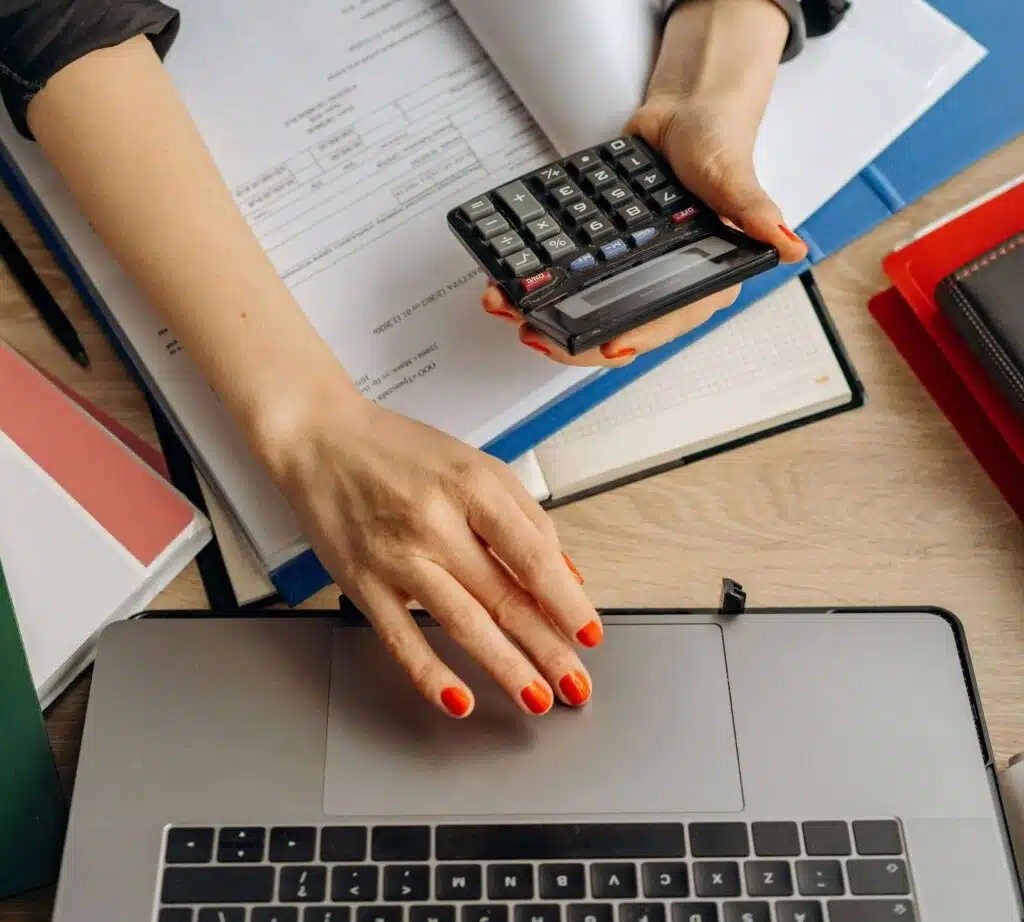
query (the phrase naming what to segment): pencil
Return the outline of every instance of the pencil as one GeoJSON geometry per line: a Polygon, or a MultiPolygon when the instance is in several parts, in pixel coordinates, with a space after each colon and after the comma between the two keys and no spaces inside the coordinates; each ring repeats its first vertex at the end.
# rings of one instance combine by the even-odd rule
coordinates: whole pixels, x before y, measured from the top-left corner
{"type": "Polygon", "coordinates": [[[4,225],[0,222],[0,256],[14,278],[31,302],[46,325],[71,357],[83,367],[88,367],[90,363],[87,353],[72,324],[50,293],[4,225]]]}

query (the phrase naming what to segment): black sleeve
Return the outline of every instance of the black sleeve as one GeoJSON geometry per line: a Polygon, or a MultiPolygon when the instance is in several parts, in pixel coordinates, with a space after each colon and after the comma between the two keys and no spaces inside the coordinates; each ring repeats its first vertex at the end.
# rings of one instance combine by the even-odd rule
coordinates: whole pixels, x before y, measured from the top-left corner
{"type": "Polygon", "coordinates": [[[161,59],[167,52],[178,32],[180,14],[157,0],[0,0],[0,95],[18,131],[27,138],[32,137],[26,121],[26,110],[33,97],[61,69],[91,51],[119,44],[140,34],[147,34],[161,59]]]}

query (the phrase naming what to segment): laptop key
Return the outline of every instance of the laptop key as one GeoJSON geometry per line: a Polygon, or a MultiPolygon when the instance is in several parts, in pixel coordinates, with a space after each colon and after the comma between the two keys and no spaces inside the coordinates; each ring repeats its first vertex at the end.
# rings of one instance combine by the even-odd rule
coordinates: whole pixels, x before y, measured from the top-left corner
{"type": "Polygon", "coordinates": [[[332,868],[331,881],[331,899],[335,902],[370,902],[377,899],[378,883],[378,874],[376,866],[368,865],[338,865],[332,868]]]}
{"type": "Polygon", "coordinates": [[[448,905],[421,905],[409,907],[409,922],[456,922],[456,912],[455,907],[448,905]]]}
{"type": "Polygon", "coordinates": [[[248,866],[206,867],[170,867],[164,870],[160,901],[165,904],[215,904],[269,903],[274,896],[275,869],[268,866],[248,866]]]}
{"type": "Polygon", "coordinates": [[[721,862],[705,861],[694,863],[693,868],[694,887],[695,895],[699,897],[709,897],[724,898],[737,897],[741,895],[740,873],[738,864],[734,862],[721,862]]]}
{"type": "Polygon", "coordinates": [[[793,822],[754,822],[751,827],[755,855],[762,857],[795,857],[801,855],[801,849],[797,824],[793,822]]]}
{"type": "Polygon", "coordinates": [[[198,922],[245,922],[246,916],[246,909],[238,907],[226,907],[222,908],[200,908],[198,911],[198,922]]]}
{"type": "Polygon", "coordinates": [[[879,821],[853,821],[853,833],[858,854],[868,856],[900,855],[903,851],[898,823],[891,820],[881,820],[879,821]]]}
{"type": "Polygon", "coordinates": [[[902,860],[888,859],[852,859],[847,862],[847,874],[851,893],[857,895],[909,895],[910,889],[906,865],[902,860]]]}
{"type": "Polygon", "coordinates": [[[194,864],[211,862],[213,853],[214,831],[209,828],[173,828],[168,830],[165,851],[165,861],[169,864],[194,864]]]}
{"type": "Polygon", "coordinates": [[[851,846],[848,828],[846,823],[841,821],[803,822],[803,833],[806,853],[810,856],[846,856],[851,854],[851,846]]]}
{"type": "Polygon", "coordinates": [[[257,863],[262,862],[264,850],[262,844],[252,844],[254,845],[222,846],[218,848],[217,861],[222,864],[237,863],[257,863]]]}
{"type": "Polygon", "coordinates": [[[619,908],[619,922],[667,922],[663,903],[657,903],[620,903],[619,908]]]}
{"type": "Polygon", "coordinates": [[[716,858],[735,857],[749,857],[750,849],[746,826],[744,823],[733,822],[729,823],[690,823],[690,844],[692,854],[696,857],[716,858]]]}
{"type": "Polygon", "coordinates": [[[265,839],[265,829],[258,827],[225,827],[220,830],[218,841],[219,847],[234,846],[263,846],[265,839]]]}
{"type": "Polygon", "coordinates": [[[568,922],[613,922],[613,909],[610,903],[575,903],[568,906],[568,922]]]}
{"type": "Polygon", "coordinates": [[[796,862],[799,893],[804,896],[824,896],[843,895],[845,891],[841,864],[837,861],[804,860],[796,862]]]}
{"type": "Polygon", "coordinates": [[[780,901],[775,904],[777,922],[824,922],[823,910],[821,902],[803,901],[780,901]]]}
{"type": "Polygon", "coordinates": [[[436,830],[436,856],[439,861],[477,861],[627,858],[633,859],[685,857],[684,827],[682,823],[637,823],[597,824],[557,824],[441,825],[436,830]]]}
{"type": "Polygon", "coordinates": [[[347,906],[321,906],[317,907],[307,907],[302,910],[302,918],[303,922],[350,922],[351,914],[351,909],[347,906]]]}
{"type": "Polygon", "coordinates": [[[315,859],[316,845],[316,829],[312,827],[274,827],[270,831],[269,861],[279,863],[299,863],[310,862],[315,859]]]}
{"type": "Polygon", "coordinates": [[[828,901],[829,922],[917,922],[917,917],[913,903],[908,900],[889,901],[881,900],[855,899],[857,900],[828,901]]]}
{"type": "Polygon", "coordinates": [[[591,892],[593,897],[598,900],[609,899],[631,899],[637,896],[636,870],[634,864],[618,863],[596,863],[591,866],[591,892]]]}
{"type": "Polygon", "coordinates": [[[384,868],[383,900],[394,902],[421,902],[430,899],[430,868],[426,865],[413,865],[409,866],[391,865],[384,868]]]}
{"type": "Polygon", "coordinates": [[[461,922],[508,922],[508,907],[504,905],[475,904],[462,906],[461,922]]]}
{"type": "Polygon", "coordinates": [[[371,854],[374,861],[419,861],[429,859],[431,839],[429,826],[378,826],[373,829],[371,854]]]}
{"type": "Polygon", "coordinates": [[[529,903],[516,905],[514,909],[514,922],[561,922],[561,906],[556,903],[529,903]]]}
{"type": "Polygon", "coordinates": [[[487,870],[487,891],[488,899],[495,900],[528,900],[534,897],[533,868],[528,864],[512,864],[508,865],[490,865],[487,870]]]}
{"type": "Polygon", "coordinates": [[[356,826],[345,826],[343,827],[325,827],[321,834],[320,860],[326,862],[345,862],[362,861],[366,858],[368,834],[366,827],[356,826]]]}
{"type": "Polygon", "coordinates": [[[782,861],[750,861],[745,864],[745,873],[747,892],[750,896],[762,897],[793,896],[793,885],[789,863],[782,861]]]}
{"type": "Polygon", "coordinates": [[[257,907],[252,910],[250,917],[250,922],[298,922],[299,918],[299,911],[297,907],[257,907]]]}
{"type": "Polygon", "coordinates": [[[582,899],[586,896],[585,873],[583,864],[542,864],[539,869],[539,880],[540,898],[545,899],[582,899]]]}
{"type": "Polygon", "coordinates": [[[167,907],[160,910],[158,914],[158,922],[193,922],[193,912],[191,908],[177,907],[167,907]]]}
{"type": "Polygon", "coordinates": [[[689,895],[687,870],[685,864],[678,862],[649,862],[642,865],[642,872],[644,895],[650,898],[683,898],[689,895]]]}
{"type": "Polygon", "coordinates": [[[356,911],[356,922],[402,922],[403,918],[403,907],[399,906],[359,906],[356,911]]]}
{"type": "Polygon", "coordinates": [[[719,914],[716,904],[707,902],[675,902],[671,906],[672,922],[719,922],[719,914]]]}
{"type": "Polygon", "coordinates": [[[437,899],[465,901],[482,899],[482,873],[479,865],[439,865],[436,870],[436,883],[437,899]]]}
{"type": "Polygon", "coordinates": [[[310,902],[322,902],[326,899],[327,871],[324,867],[295,867],[283,867],[280,872],[279,893],[279,899],[283,902],[293,903],[310,902]]]}
{"type": "Polygon", "coordinates": [[[724,922],[771,922],[771,912],[769,902],[748,902],[723,903],[724,922]]]}

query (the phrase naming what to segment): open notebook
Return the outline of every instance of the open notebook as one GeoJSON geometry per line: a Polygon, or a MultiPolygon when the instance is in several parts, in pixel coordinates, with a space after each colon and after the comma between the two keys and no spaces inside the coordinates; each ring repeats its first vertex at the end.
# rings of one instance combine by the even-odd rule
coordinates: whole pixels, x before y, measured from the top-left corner
{"type": "MultiPolygon", "coordinates": [[[[650,0],[523,2],[486,0],[367,0],[361,4],[281,3],[269,0],[178,1],[184,25],[166,63],[238,203],[305,311],[367,396],[481,447],[551,406],[595,373],[561,367],[523,347],[478,307],[484,279],[443,225],[447,208],[556,155],[618,135],[628,113],[642,98],[663,4],[650,0]]],[[[840,29],[781,71],[759,139],[757,158],[763,180],[792,225],[799,225],[962,77],[983,55],[976,42],[921,0],[859,0],[840,29]]],[[[237,518],[262,568],[289,601],[296,602],[325,582],[283,498],[255,462],[234,426],[181,347],[98,242],[37,147],[18,137],[7,120],[0,121],[8,181],[107,326],[229,510],[237,518]]]]}
{"type": "Polygon", "coordinates": [[[209,522],[190,502],[67,394],[17,352],[0,341],[0,555],[39,700],[45,708],[92,659],[94,641],[104,625],[142,611],[212,537],[209,522]]]}

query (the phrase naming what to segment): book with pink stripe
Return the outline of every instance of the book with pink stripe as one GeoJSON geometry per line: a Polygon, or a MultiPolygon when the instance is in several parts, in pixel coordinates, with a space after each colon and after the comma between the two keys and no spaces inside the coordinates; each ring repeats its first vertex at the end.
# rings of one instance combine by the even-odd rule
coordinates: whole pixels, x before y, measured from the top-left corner
{"type": "Polygon", "coordinates": [[[95,638],[106,624],[141,612],[170,581],[187,566],[212,535],[208,520],[172,485],[92,416],[79,401],[10,347],[0,341],[0,551],[33,678],[43,707],[47,706],[91,660],[95,638]]]}

